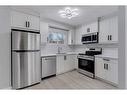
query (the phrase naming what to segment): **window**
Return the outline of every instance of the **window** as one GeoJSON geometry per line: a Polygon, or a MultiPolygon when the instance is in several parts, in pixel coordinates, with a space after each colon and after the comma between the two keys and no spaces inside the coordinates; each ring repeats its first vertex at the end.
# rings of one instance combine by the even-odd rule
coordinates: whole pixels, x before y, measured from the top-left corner
{"type": "Polygon", "coordinates": [[[65,40],[67,31],[53,28],[49,28],[48,41],[48,43],[59,44],[65,44],[65,40]]]}

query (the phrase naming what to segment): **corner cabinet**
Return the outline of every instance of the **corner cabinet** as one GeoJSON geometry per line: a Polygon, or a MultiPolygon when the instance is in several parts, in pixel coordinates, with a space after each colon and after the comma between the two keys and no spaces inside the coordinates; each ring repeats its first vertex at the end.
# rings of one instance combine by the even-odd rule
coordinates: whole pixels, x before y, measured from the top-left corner
{"type": "Polygon", "coordinates": [[[118,60],[116,59],[104,58],[96,57],[95,60],[95,76],[102,79],[107,81],[108,82],[112,83],[117,86],[118,84],[118,60]]]}
{"type": "Polygon", "coordinates": [[[40,18],[39,17],[27,14],[15,11],[11,11],[11,27],[14,28],[28,29],[35,30],[40,30],[40,18]]]}
{"type": "Polygon", "coordinates": [[[101,18],[99,22],[99,43],[103,43],[101,44],[106,43],[118,43],[118,17],[116,16],[108,18],[101,18]]]}

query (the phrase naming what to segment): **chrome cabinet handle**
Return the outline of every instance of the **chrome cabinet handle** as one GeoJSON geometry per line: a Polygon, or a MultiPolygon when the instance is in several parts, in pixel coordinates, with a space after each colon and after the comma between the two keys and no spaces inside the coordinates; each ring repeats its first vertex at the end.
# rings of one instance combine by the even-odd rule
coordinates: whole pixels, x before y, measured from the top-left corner
{"type": "Polygon", "coordinates": [[[30,22],[28,20],[28,27],[30,27],[30,22]]]}
{"type": "Polygon", "coordinates": [[[67,60],[67,58],[68,57],[64,56],[64,60],[67,60]]]}
{"type": "Polygon", "coordinates": [[[111,60],[107,59],[103,58],[104,61],[109,61],[111,60]]]}
{"type": "Polygon", "coordinates": [[[108,41],[109,39],[109,34],[108,36],[108,41]]]}
{"type": "Polygon", "coordinates": [[[110,40],[112,40],[112,35],[110,35],[110,40]]]}
{"type": "Polygon", "coordinates": [[[106,64],[106,68],[108,71],[108,64],[106,64]]]}
{"type": "Polygon", "coordinates": [[[104,70],[105,68],[105,63],[104,65],[104,70]]]}
{"type": "Polygon", "coordinates": [[[27,20],[25,23],[25,27],[27,27],[27,20]]]}

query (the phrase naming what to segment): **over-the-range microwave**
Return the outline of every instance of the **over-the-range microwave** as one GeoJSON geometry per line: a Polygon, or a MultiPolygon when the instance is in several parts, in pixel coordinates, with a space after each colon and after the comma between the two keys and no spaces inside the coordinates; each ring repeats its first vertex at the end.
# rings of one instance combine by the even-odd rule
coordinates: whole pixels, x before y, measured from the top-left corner
{"type": "Polygon", "coordinates": [[[98,32],[94,33],[86,34],[82,35],[82,40],[81,38],[82,44],[89,44],[94,43],[98,43],[98,37],[99,39],[98,34],[98,32]]]}

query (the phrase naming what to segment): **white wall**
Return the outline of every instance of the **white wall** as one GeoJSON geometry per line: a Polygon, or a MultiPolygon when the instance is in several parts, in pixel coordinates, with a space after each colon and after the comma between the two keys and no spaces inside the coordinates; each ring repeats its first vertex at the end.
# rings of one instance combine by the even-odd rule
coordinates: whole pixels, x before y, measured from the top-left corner
{"type": "Polygon", "coordinates": [[[9,11],[7,7],[0,7],[0,88],[8,88],[10,85],[10,81],[11,83],[10,78],[10,74],[11,58],[11,43],[10,32],[11,34],[10,29],[10,20],[9,11]]]}
{"type": "Polygon", "coordinates": [[[118,9],[118,36],[119,42],[118,55],[118,59],[119,57],[118,62],[119,60],[118,65],[118,76],[119,88],[123,88],[121,89],[127,88],[126,85],[127,87],[126,80],[126,64],[127,63],[126,60],[127,62],[126,58],[127,60],[126,56],[127,58],[126,53],[127,49],[126,48],[126,40],[127,36],[124,34],[126,34],[125,29],[126,26],[125,21],[127,21],[127,15],[125,18],[125,14],[126,10],[125,12],[125,6],[120,6],[118,9]]]}
{"type": "Polygon", "coordinates": [[[126,70],[125,74],[126,78],[125,76],[126,89],[127,89],[127,7],[126,5],[125,12],[125,70],[126,70]]]}

